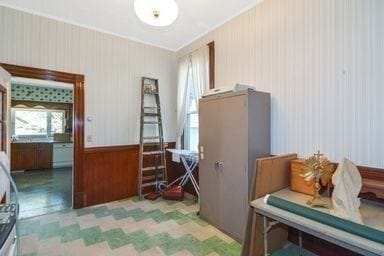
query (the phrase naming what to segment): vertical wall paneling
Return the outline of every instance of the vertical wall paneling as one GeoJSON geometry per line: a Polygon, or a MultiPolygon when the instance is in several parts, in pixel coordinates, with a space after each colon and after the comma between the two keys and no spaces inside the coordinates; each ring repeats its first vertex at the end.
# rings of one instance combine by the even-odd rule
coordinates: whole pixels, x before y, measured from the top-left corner
{"type": "Polygon", "coordinates": [[[191,50],[211,41],[215,42],[216,73],[215,82],[216,87],[232,86],[236,83],[253,84],[258,90],[272,92],[272,154],[278,154],[298,151],[299,156],[307,157],[319,148],[334,161],[339,161],[344,156],[361,165],[384,168],[384,138],[382,130],[384,126],[384,47],[384,0],[266,0],[252,9],[230,21],[178,51],[178,56],[182,56],[191,50]]]}
{"type": "Polygon", "coordinates": [[[88,135],[92,135],[92,142],[85,141],[85,147],[93,147],[117,145],[138,144],[140,93],[140,77],[145,75],[159,79],[163,117],[165,124],[165,140],[174,140],[176,117],[175,109],[176,74],[176,53],[125,39],[34,15],[29,14],[4,7],[0,7],[0,62],[67,72],[71,73],[84,74],[86,87],[85,94],[85,117],[91,116],[93,121],[85,123],[85,139],[88,135]]]}
{"type": "Polygon", "coordinates": [[[130,197],[136,195],[137,187],[137,176],[138,154],[138,145],[131,146],[119,146],[109,147],[87,148],[84,152],[84,166],[88,167],[84,169],[83,173],[84,191],[84,206],[98,204],[130,197]]]}

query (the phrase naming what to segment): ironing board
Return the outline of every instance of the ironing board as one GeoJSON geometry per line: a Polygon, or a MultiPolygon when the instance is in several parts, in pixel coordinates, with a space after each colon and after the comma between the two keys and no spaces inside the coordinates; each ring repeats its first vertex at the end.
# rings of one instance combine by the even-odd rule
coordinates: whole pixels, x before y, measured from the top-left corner
{"type": "Polygon", "coordinates": [[[168,149],[166,150],[172,153],[172,160],[175,162],[182,162],[185,168],[185,175],[181,176],[168,185],[171,186],[179,182],[179,185],[183,186],[190,180],[198,197],[199,197],[199,187],[197,182],[193,175],[193,172],[198,165],[199,162],[198,153],[193,151],[177,149],[168,149]]]}

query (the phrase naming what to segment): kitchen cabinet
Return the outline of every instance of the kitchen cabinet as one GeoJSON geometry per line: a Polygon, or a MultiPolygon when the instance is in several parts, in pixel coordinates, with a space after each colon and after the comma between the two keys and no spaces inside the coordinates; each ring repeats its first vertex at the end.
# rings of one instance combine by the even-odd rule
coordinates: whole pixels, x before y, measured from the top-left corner
{"type": "Polygon", "coordinates": [[[52,168],[53,154],[52,143],[38,143],[38,151],[37,155],[38,161],[38,167],[39,169],[52,168]]]}
{"type": "Polygon", "coordinates": [[[270,94],[248,90],[246,91],[209,96],[200,100],[199,109],[199,141],[200,159],[199,166],[200,204],[200,217],[231,236],[241,242],[245,231],[249,192],[254,169],[255,158],[270,156],[270,94]]]}
{"type": "Polygon", "coordinates": [[[20,170],[26,170],[41,169],[52,168],[52,143],[25,143],[11,143],[11,171],[20,170]]]}

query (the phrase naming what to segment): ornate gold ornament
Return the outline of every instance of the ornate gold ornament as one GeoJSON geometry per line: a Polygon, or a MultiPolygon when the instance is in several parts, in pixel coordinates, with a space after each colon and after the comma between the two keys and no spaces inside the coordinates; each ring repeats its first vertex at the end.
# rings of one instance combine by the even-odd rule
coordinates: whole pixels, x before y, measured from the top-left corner
{"type": "Polygon", "coordinates": [[[330,180],[334,171],[333,168],[326,168],[326,166],[331,164],[330,161],[322,155],[318,149],[318,152],[306,160],[305,165],[303,169],[303,174],[301,175],[307,183],[311,183],[315,179],[315,194],[312,199],[308,200],[307,204],[313,207],[323,207],[328,208],[328,206],[321,198],[319,192],[321,188],[320,181],[324,187],[330,180]]]}

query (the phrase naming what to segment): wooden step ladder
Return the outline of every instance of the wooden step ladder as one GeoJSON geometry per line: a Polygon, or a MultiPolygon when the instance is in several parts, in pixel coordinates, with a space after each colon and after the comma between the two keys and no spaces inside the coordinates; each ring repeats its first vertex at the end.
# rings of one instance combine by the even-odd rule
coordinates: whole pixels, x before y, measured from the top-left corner
{"type": "Polygon", "coordinates": [[[142,199],[142,195],[153,191],[153,187],[157,193],[160,183],[166,184],[167,179],[165,149],[160,105],[158,82],[157,79],[142,77],[141,106],[140,129],[140,142],[139,159],[138,182],[138,190],[139,198],[142,199]],[[152,134],[148,135],[149,131],[157,134],[152,134]]]}

